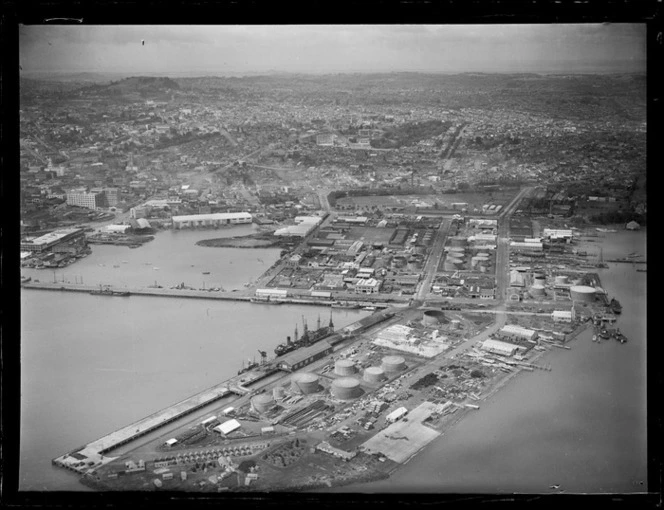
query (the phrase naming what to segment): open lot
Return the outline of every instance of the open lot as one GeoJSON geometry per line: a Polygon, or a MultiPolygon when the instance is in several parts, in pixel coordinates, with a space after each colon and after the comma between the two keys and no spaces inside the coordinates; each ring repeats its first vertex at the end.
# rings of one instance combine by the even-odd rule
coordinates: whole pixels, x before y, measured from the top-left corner
{"type": "Polygon", "coordinates": [[[404,418],[382,430],[363,445],[364,449],[369,453],[379,452],[395,462],[403,463],[437,437],[440,433],[420,423],[439,407],[431,402],[424,402],[412,411],[404,418]]]}

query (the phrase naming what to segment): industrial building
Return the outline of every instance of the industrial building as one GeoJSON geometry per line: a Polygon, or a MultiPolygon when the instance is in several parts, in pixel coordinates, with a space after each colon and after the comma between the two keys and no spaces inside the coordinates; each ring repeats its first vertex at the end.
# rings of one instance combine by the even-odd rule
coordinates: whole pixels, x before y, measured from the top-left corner
{"type": "Polygon", "coordinates": [[[483,342],[481,347],[482,349],[492,353],[497,354],[508,356],[512,356],[517,350],[518,346],[513,344],[492,339],[488,339],[483,342]]]}
{"type": "Polygon", "coordinates": [[[543,251],[543,244],[540,242],[518,242],[514,241],[510,243],[510,248],[517,250],[524,251],[537,251],[535,252],[543,251]]]}
{"type": "Polygon", "coordinates": [[[309,347],[301,348],[283,357],[278,365],[281,370],[293,371],[298,369],[326,356],[332,352],[333,348],[331,345],[324,340],[321,341],[309,347]]]}
{"type": "Polygon", "coordinates": [[[194,215],[176,216],[172,216],[173,227],[177,229],[190,227],[218,226],[236,224],[248,224],[252,222],[252,215],[246,212],[241,212],[237,213],[219,213],[194,215]]]}
{"type": "Polygon", "coordinates": [[[310,233],[324,218],[317,216],[298,216],[294,218],[295,225],[286,226],[275,231],[273,235],[278,236],[289,236],[304,237],[310,233]]]}
{"type": "Polygon", "coordinates": [[[241,428],[241,424],[235,419],[231,419],[217,426],[212,429],[225,436],[238,429],[241,428]]]}
{"type": "Polygon", "coordinates": [[[61,243],[74,240],[85,237],[84,230],[79,228],[70,228],[68,229],[62,229],[54,231],[36,238],[25,238],[20,244],[20,250],[23,251],[36,252],[40,253],[61,243]]]}
{"type": "Polygon", "coordinates": [[[405,407],[401,407],[393,411],[386,416],[386,422],[391,423],[393,423],[405,416],[408,412],[408,409],[405,407]]]}
{"type": "Polygon", "coordinates": [[[327,442],[320,442],[316,447],[317,450],[324,452],[341,459],[345,461],[349,461],[357,455],[357,452],[349,452],[332,446],[327,442]]]}
{"type": "Polygon", "coordinates": [[[552,318],[554,322],[558,322],[571,323],[575,318],[575,312],[573,307],[570,311],[559,311],[557,310],[552,312],[552,318]]]}
{"type": "Polygon", "coordinates": [[[284,298],[288,297],[288,289],[266,289],[256,289],[255,294],[256,298],[265,298],[263,299],[272,298],[284,298]]]}
{"type": "Polygon", "coordinates": [[[506,325],[498,332],[504,336],[512,336],[529,340],[535,340],[539,334],[536,331],[519,326],[515,325],[506,325]]]}

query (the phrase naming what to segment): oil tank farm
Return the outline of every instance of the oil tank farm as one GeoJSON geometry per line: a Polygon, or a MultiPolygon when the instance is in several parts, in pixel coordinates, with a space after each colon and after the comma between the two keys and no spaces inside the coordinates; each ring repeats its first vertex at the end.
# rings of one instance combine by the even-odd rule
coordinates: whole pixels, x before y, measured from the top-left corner
{"type": "Polygon", "coordinates": [[[368,367],[364,372],[363,377],[364,381],[374,384],[382,382],[386,377],[383,369],[379,367],[368,367]]]}
{"type": "Polygon", "coordinates": [[[575,285],[570,288],[570,292],[571,298],[574,301],[584,302],[588,303],[594,301],[596,296],[596,289],[593,287],[581,285],[575,285]]]}
{"type": "Polygon", "coordinates": [[[342,376],[350,376],[356,373],[356,368],[355,363],[351,360],[344,359],[340,359],[335,362],[335,368],[334,370],[335,374],[342,376]]]}
{"type": "Polygon", "coordinates": [[[443,324],[448,322],[443,311],[437,310],[425,310],[423,313],[423,317],[422,322],[425,326],[429,325],[434,326],[434,325],[443,324]]]}
{"type": "Polygon", "coordinates": [[[312,394],[320,390],[319,382],[319,378],[316,374],[307,372],[308,373],[296,373],[291,378],[291,390],[304,394],[312,394]]]}
{"type": "Polygon", "coordinates": [[[392,355],[394,356],[385,356],[382,361],[382,367],[385,372],[392,373],[403,371],[406,367],[405,360],[402,356],[392,355]]]}
{"type": "Polygon", "coordinates": [[[350,400],[359,397],[362,391],[358,380],[353,377],[342,377],[333,381],[331,388],[332,395],[337,398],[343,400],[350,400]]]}
{"type": "Polygon", "coordinates": [[[263,393],[252,397],[251,401],[251,405],[254,410],[261,414],[267,412],[275,403],[273,396],[269,393],[263,393]]]}

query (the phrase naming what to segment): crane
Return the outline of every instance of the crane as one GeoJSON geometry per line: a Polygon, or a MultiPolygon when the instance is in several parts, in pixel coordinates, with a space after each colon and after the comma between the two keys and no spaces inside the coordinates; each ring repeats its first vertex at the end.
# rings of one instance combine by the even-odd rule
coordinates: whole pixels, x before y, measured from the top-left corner
{"type": "Polygon", "coordinates": [[[261,357],[261,365],[265,363],[267,360],[267,352],[259,349],[258,352],[260,353],[261,357]]]}

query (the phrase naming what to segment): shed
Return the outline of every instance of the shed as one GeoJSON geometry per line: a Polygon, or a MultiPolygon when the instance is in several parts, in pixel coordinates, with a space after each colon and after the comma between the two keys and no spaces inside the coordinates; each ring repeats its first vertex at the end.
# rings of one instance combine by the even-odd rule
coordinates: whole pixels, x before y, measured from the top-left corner
{"type": "Polygon", "coordinates": [[[233,419],[225,422],[217,426],[212,429],[223,435],[227,435],[232,432],[240,428],[241,424],[237,420],[233,419]]]}

